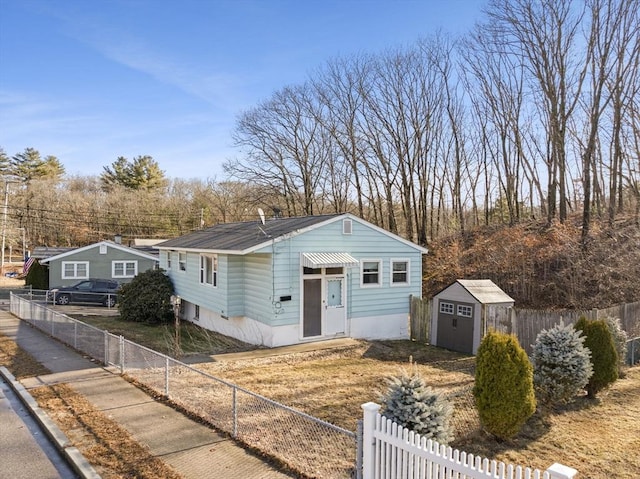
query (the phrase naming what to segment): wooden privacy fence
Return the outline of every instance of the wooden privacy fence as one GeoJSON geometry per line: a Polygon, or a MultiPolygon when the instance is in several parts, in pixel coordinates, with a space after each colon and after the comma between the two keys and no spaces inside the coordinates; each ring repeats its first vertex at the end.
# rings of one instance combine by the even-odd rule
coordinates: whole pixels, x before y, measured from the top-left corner
{"type": "Polygon", "coordinates": [[[514,333],[527,354],[531,354],[532,346],[535,342],[538,334],[543,330],[552,328],[560,323],[569,324],[574,324],[583,316],[591,320],[613,317],[619,318],[622,327],[630,337],[640,335],[640,302],[634,302],[603,309],[579,310],[538,310],[511,308],[495,306],[486,306],[486,317],[485,330],[493,329],[507,333],[514,333]]]}
{"type": "Polygon", "coordinates": [[[429,342],[430,334],[432,299],[423,299],[416,296],[410,295],[410,338],[413,340],[423,342],[429,342]]]}
{"type": "MultiPolygon", "coordinates": [[[[510,334],[515,334],[526,353],[530,355],[537,336],[543,329],[549,329],[562,322],[566,324],[574,324],[582,315],[589,319],[602,319],[608,317],[615,317],[620,319],[622,328],[626,331],[629,337],[640,336],[640,302],[634,302],[603,309],[579,310],[542,310],[522,309],[491,305],[484,305],[483,310],[483,334],[491,329],[510,334]]],[[[410,336],[412,340],[435,343],[434,338],[430,338],[430,330],[432,311],[432,299],[422,299],[418,297],[410,296],[410,336]]]]}
{"type": "Polygon", "coordinates": [[[556,463],[545,471],[510,465],[496,461],[492,461],[450,448],[425,438],[395,423],[379,414],[379,405],[371,402],[362,405],[364,413],[362,432],[362,479],[446,479],[455,478],[478,479],[571,479],[578,473],[575,469],[556,463]]]}

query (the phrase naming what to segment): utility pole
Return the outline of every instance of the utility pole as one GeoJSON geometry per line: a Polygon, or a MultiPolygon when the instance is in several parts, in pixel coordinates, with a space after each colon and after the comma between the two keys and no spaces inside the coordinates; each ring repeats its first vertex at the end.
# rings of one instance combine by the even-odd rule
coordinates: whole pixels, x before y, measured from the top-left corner
{"type": "Polygon", "coordinates": [[[3,212],[2,235],[1,246],[0,275],[4,276],[5,254],[6,228],[7,222],[8,196],[8,186],[9,182],[5,179],[5,188],[4,197],[3,212]]]}

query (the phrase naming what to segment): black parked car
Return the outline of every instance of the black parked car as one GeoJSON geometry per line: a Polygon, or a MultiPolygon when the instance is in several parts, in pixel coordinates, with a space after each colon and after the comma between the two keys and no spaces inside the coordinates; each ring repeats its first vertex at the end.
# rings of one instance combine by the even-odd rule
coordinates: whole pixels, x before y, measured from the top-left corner
{"type": "Polygon", "coordinates": [[[120,285],[117,281],[101,279],[90,279],[81,281],[74,285],[70,286],[54,288],[48,291],[48,298],[59,305],[64,305],[72,303],[98,303],[108,307],[113,307],[117,302],[117,295],[120,289],[120,285]]]}

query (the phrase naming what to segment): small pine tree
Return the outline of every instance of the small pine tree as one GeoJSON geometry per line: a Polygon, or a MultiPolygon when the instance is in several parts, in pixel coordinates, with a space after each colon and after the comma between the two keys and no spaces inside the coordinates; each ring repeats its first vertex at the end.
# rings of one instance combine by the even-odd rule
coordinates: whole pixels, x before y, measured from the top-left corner
{"type": "Polygon", "coordinates": [[[120,315],[123,320],[153,324],[165,323],[174,320],[174,315],[171,300],[174,288],[170,278],[160,268],[140,273],[129,283],[122,286],[118,299],[118,306],[120,315]]]}
{"type": "Polygon", "coordinates": [[[442,395],[427,385],[421,375],[414,368],[410,373],[403,370],[399,375],[388,378],[388,389],[380,398],[382,405],[382,414],[387,418],[406,428],[414,431],[429,439],[433,439],[441,444],[446,444],[454,438],[450,423],[453,407],[442,395]]]}
{"type": "Polygon", "coordinates": [[[29,269],[25,278],[25,285],[30,285],[34,289],[42,290],[46,290],[49,288],[48,273],[48,268],[41,264],[36,259],[29,269]]]}
{"type": "Polygon", "coordinates": [[[534,371],[533,377],[536,396],[539,402],[547,406],[551,406],[568,402],[584,389],[593,373],[590,357],[590,352],[584,345],[584,337],[570,325],[560,324],[548,330],[544,330],[539,333],[533,346],[532,359],[534,371]]]}
{"type": "Polygon", "coordinates": [[[622,328],[620,319],[615,317],[605,317],[604,320],[611,334],[618,357],[618,373],[619,377],[622,377],[624,373],[624,368],[627,355],[627,345],[628,335],[622,328]]]}
{"type": "Polygon", "coordinates": [[[618,358],[612,336],[604,320],[588,320],[582,316],[575,325],[575,329],[581,332],[585,337],[585,345],[591,352],[591,360],[593,369],[593,373],[586,387],[588,397],[592,398],[596,397],[597,393],[610,385],[618,379],[618,358]]]}
{"type": "Polygon", "coordinates": [[[485,430],[500,439],[507,439],[518,433],[523,425],[535,411],[536,405],[533,383],[533,375],[532,366],[525,352],[515,336],[492,331],[484,337],[477,351],[475,383],[473,391],[481,423],[485,430]]]}

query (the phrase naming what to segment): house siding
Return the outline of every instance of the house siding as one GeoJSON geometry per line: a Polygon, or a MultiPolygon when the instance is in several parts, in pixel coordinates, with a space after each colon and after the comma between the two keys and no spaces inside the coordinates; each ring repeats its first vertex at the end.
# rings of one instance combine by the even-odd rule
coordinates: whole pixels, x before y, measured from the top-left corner
{"type": "Polygon", "coordinates": [[[259,322],[274,325],[274,314],[272,301],[273,297],[272,285],[273,283],[273,276],[271,268],[271,254],[253,254],[244,257],[244,315],[259,322]]]}
{"type": "MultiPolygon", "coordinates": [[[[218,288],[203,291],[199,281],[199,253],[187,252],[187,272],[179,271],[178,257],[179,247],[173,248],[170,274],[177,292],[189,303],[184,319],[189,319],[192,305],[200,305],[199,325],[254,343],[274,346],[294,343],[305,340],[301,332],[303,278],[300,254],[313,252],[336,253],[348,253],[360,262],[365,259],[380,260],[381,285],[377,287],[361,287],[360,264],[345,268],[346,329],[343,335],[368,339],[408,337],[409,295],[422,296],[422,249],[349,215],[344,215],[309,228],[275,237],[248,251],[236,254],[218,254],[218,288]],[[408,284],[391,286],[391,259],[409,261],[408,284]],[[343,218],[352,220],[352,234],[343,234],[343,218]]],[[[161,250],[161,266],[166,268],[168,250],[161,250]]]]}
{"type": "Polygon", "coordinates": [[[304,252],[347,252],[357,259],[376,259],[381,261],[382,275],[382,283],[381,287],[360,288],[360,266],[346,268],[347,301],[348,309],[347,313],[350,318],[364,318],[371,317],[371,312],[376,311],[376,317],[409,313],[409,295],[420,296],[422,288],[421,278],[422,254],[412,247],[356,221],[352,223],[353,230],[351,235],[343,235],[342,230],[342,221],[336,221],[309,232],[286,239],[276,243],[271,247],[274,252],[274,277],[277,278],[273,294],[280,306],[276,321],[276,325],[295,324],[300,323],[301,279],[300,255],[304,252]],[[390,287],[391,259],[408,259],[410,263],[409,285],[390,287]],[[280,296],[292,296],[291,301],[279,302],[280,296]]]}
{"type": "Polygon", "coordinates": [[[89,266],[88,277],[94,278],[113,279],[121,283],[128,283],[133,278],[113,278],[112,273],[112,261],[137,261],[138,269],[139,274],[155,267],[156,261],[139,256],[132,252],[125,251],[106,245],[106,254],[100,254],[100,246],[96,244],[96,247],[87,249],[76,253],[69,254],[62,258],[53,260],[49,262],[49,281],[51,287],[58,286],[69,286],[77,283],[80,279],[62,279],[62,264],[69,262],[88,262],[89,266]]]}
{"type": "MultiPolygon", "coordinates": [[[[200,283],[200,254],[190,252],[186,254],[186,271],[180,271],[178,263],[178,255],[176,251],[172,257],[172,268],[167,272],[173,283],[175,289],[184,300],[194,304],[198,304],[207,309],[223,316],[229,315],[228,304],[228,282],[226,281],[229,261],[227,255],[218,255],[218,274],[216,287],[200,283]]],[[[161,267],[167,265],[166,258],[166,252],[161,253],[161,267]]]]}

